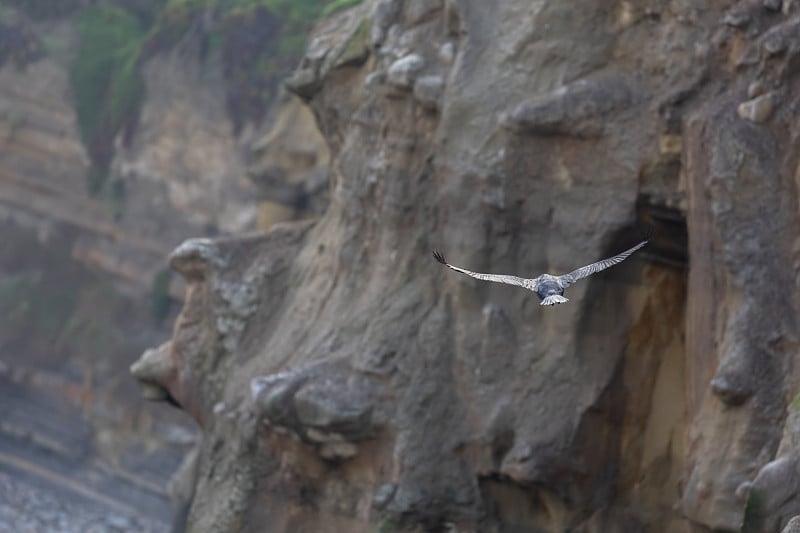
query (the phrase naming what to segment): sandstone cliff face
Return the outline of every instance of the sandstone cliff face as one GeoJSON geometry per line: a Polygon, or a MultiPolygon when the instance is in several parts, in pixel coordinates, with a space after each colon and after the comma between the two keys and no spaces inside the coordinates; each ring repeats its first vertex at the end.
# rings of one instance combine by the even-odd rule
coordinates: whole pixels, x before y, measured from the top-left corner
{"type": "Polygon", "coordinates": [[[799,511],[796,414],[798,302],[797,107],[798,10],[795,2],[576,2],[377,0],[336,15],[317,27],[305,59],[287,85],[308,102],[331,151],[330,204],[318,220],[279,226],[267,233],[243,238],[188,241],[174,251],[170,262],[189,284],[172,341],[145,354],[133,370],[153,398],[174,398],[204,430],[194,464],[186,469],[189,531],[660,531],[776,531],[799,511]],[[524,274],[563,272],[628,247],[648,225],[657,231],[646,253],[570,288],[568,305],[544,309],[529,292],[483,283],[441,269],[429,256],[430,248],[444,248],[453,262],[475,270],[524,274]]]}

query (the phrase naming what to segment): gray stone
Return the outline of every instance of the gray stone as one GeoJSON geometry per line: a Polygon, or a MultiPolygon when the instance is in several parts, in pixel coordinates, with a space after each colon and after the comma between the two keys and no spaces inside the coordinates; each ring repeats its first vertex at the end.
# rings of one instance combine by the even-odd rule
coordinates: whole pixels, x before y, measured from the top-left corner
{"type": "Polygon", "coordinates": [[[752,390],[741,384],[736,384],[724,377],[715,377],[710,382],[711,388],[714,394],[722,400],[725,404],[732,406],[738,406],[745,402],[752,394],[752,390]]]}
{"type": "Polygon", "coordinates": [[[416,80],[413,90],[414,97],[427,108],[434,109],[438,107],[444,88],[444,81],[441,76],[435,75],[423,76],[416,80]]]}
{"type": "Polygon", "coordinates": [[[450,41],[444,43],[439,47],[438,52],[438,57],[441,62],[445,65],[450,65],[454,62],[456,48],[454,43],[450,41]]]}
{"type": "Polygon", "coordinates": [[[737,6],[724,15],[723,21],[726,25],[737,28],[743,28],[749,24],[751,20],[751,14],[746,9],[742,9],[737,6]]]}
{"type": "Polygon", "coordinates": [[[782,533],[800,533],[800,516],[795,516],[789,520],[785,526],[782,530],[782,533]]]}
{"type": "Polygon", "coordinates": [[[381,51],[383,57],[391,60],[395,60],[410,53],[410,50],[404,49],[401,42],[407,33],[401,24],[392,24],[386,32],[386,41],[381,51]]]}
{"type": "Polygon", "coordinates": [[[370,31],[371,46],[376,47],[382,45],[385,40],[387,31],[398,19],[401,13],[402,7],[402,0],[380,0],[374,4],[372,14],[372,23],[370,31]]]}
{"type": "Polygon", "coordinates": [[[800,514],[800,455],[800,408],[794,401],[789,407],[787,419],[776,457],[765,465],[761,467],[752,483],[752,489],[760,496],[759,507],[761,518],[764,522],[764,530],[777,531],[782,523],[789,517],[800,514]]]}
{"type": "Polygon", "coordinates": [[[341,434],[335,433],[328,433],[312,427],[305,430],[305,436],[312,442],[325,444],[330,443],[342,443],[346,442],[345,438],[341,434]]]}
{"type": "Polygon", "coordinates": [[[142,391],[145,399],[152,401],[163,401],[169,398],[169,393],[163,385],[174,373],[174,368],[169,354],[170,344],[166,343],[154,349],[147,349],[138,360],[131,365],[130,370],[131,374],[142,384],[142,391]]]}
{"type": "Polygon", "coordinates": [[[741,118],[749,120],[756,123],[762,123],[768,120],[772,116],[777,98],[776,92],[770,92],[761,95],[751,100],[741,103],[737,109],[738,114],[741,118]]]}
{"type": "Polygon", "coordinates": [[[395,61],[389,68],[387,74],[387,79],[389,83],[399,88],[410,89],[413,85],[419,72],[425,67],[425,61],[423,57],[417,54],[411,54],[395,61]]]}
{"type": "Polygon", "coordinates": [[[381,71],[375,71],[370,73],[365,77],[364,82],[364,86],[371,89],[375,87],[384,83],[386,79],[386,73],[381,71]]]}
{"type": "Polygon", "coordinates": [[[328,460],[342,460],[349,459],[356,456],[358,453],[358,446],[349,442],[334,442],[330,443],[326,443],[321,446],[319,452],[321,457],[328,460]]]}
{"type": "Polygon", "coordinates": [[[321,87],[317,73],[312,68],[296,69],[287,79],[283,82],[290,91],[305,99],[311,98],[321,87]]]}
{"type": "Polygon", "coordinates": [[[221,256],[214,244],[210,239],[200,238],[186,240],[181,244],[170,254],[169,259],[170,266],[187,278],[195,279],[204,278],[208,272],[210,267],[221,267],[225,265],[225,261],[221,256]]]}
{"type": "Polygon", "coordinates": [[[735,494],[737,498],[742,504],[746,503],[750,491],[752,487],[752,482],[746,481],[740,484],[737,488],[735,494]]]}
{"type": "Polygon", "coordinates": [[[790,44],[785,37],[785,36],[779,33],[775,33],[766,36],[763,41],[762,48],[770,57],[784,53],[788,48],[790,44]]]}
{"type": "MultiPolygon", "coordinates": [[[[333,444],[366,439],[373,435],[380,423],[375,412],[375,404],[380,396],[377,386],[370,379],[357,375],[346,375],[341,368],[324,366],[311,366],[300,371],[256,378],[251,381],[251,392],[256,414],[273,426],[284,428],[313,444],[333,444]]],[[[342,456],[347,455],[347,447],[342,447],[342,456]]],[[[327,451],[333,454],[337,447],[333,446],[327,451]]]]}
{"type": "Polygon", "coordinates": [[[755,98],[764,94],[768,91],[768,87],[764,83],[759,80],[755,80],[748,85],[747,94],[748,98],[751,99],[755,98]]]}
{"type": "Polygon", "coordinates": [[[759,36],[756,42],[767,57],[782,56],[784,61],[791,62],[800,52],[800,20],[796,17],[791,17],[782,22],[772,27],[759,36]]]}
{"type": "Polygon", "coordinates": [[[368,390],[361,390],[346,388],[344,383],[338,385],[324,381],[310,381],[294,394],[293,402],[297,420],[301,426],[327,430],[342,434],[348,439],[355,439],[362,438],[373,431],[371,416],[373,406],[368,390]]]}
{"type": "Polygon", "coordinates": [[[382,509],[386,507],[393,497],[397,489],[397,484],[393,483],[387,483],[380,486],[373,496],[373,506],[378,509],[382,509]]]}
{"type": "MultiPolygon", "coordinates": [[[[293,408],[291,404],[294,392],[303,383],[294,379],[282,379],[262,388],[256,394],[255,402],[257,411],[272,423],[292,427],[294,423],[293,408]]],[[[258,384],[255,388],[259,388],[258,384]]]]}
{"type": "Polygon", "coordinates": [[[618,77],[605,77],[591,80],[582,79],[543,95],[532,98],[515,107],[504,119],[506,125],[526,133],[544,135],[564,134],[582,136],[596,136],[603,132],[603,117],[608,114],[632,103],[633,95],[625,80],[618,77]]]}

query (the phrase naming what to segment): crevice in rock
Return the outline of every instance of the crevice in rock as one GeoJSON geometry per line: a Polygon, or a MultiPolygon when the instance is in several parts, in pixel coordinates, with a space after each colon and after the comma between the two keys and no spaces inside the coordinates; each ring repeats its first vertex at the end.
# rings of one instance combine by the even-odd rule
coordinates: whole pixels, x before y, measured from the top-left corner
{"type": "Polygon", "coordinates": [[[657,203],[652,198],[645,196],[640,196],[637,206],[637,217],[642,232],[649,241],[648,245],[642,251],[642,255],[650,261],[661,266],[683,270],[688,270],[688,232],[685,213],[682,209],[657,203]]]}

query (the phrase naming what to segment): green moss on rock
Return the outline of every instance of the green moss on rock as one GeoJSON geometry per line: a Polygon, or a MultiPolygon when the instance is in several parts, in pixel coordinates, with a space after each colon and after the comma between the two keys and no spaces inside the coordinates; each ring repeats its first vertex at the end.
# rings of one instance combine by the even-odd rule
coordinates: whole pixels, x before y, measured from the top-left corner
{"type": "Polygon", "coordinates": [[[349,65],[356,65],[361,64],[369,57],[369,47],[368,43],[369,31],[369,26],[368,21],[365,17],[359,24],[355,31],[348,40],[342,52],[336,60],[336,65],[340,66],[349,65]]]}

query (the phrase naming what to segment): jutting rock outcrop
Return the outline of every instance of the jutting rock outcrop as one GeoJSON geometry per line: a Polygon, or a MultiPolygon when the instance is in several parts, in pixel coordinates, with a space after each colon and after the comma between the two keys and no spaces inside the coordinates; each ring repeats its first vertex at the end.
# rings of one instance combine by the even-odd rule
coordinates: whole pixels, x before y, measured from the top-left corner
{"type": "Polygon", "coordinates": [[[286,85],[309,105],[331,151],[330,204],[319,218],[239,239],[189,241],[177,249],[171,262],[190,284],[172,342],[144,356],[133,370],[154,397],[171,398],[191,412],[204,431],[189,478],[188,531],[579,531],[584,532],[777,531],[798,511],[795,414],[789,407],[797,389],[798,332],[797,110],[798,10],[796,2],[576,2],[379,0],[348,9],[317,25],[304,60],[286,85]],[[656,234],[645,254],[573,286],[570,305],[545,309],[526,291],[452,275],[432,260],[430,248],[444,248],[451,259],[474,270],[504,273],[564,272],[633,245],[644,227],[656,234]]]}

